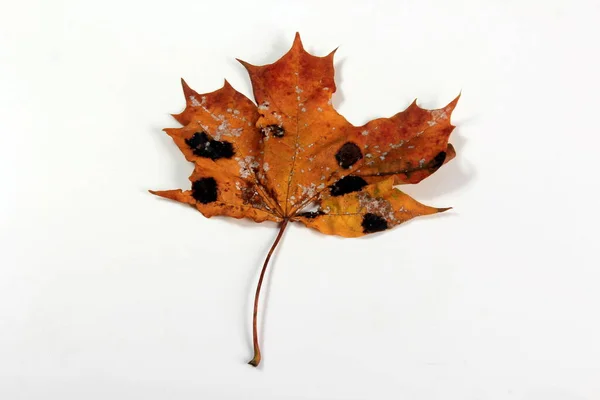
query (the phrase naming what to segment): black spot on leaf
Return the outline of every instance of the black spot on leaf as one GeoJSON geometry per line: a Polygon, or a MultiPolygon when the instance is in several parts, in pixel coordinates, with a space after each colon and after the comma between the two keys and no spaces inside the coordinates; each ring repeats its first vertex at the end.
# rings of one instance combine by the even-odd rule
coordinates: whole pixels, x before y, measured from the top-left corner
{"type": "Polygon", "coordinates": [[[387,221],[382,217],[378,215],[372,213],[368,213],[363,216],[362,226],[364,233],[372,233],[382,231],[388,229],[387,221]]]}
{"type": "Polygon", "coordinates": [[[436,155],[430,163],[429,169],[434,169],[436,170],[442,166],[446,158],[446,152],[442,151],[436,155]]]}
{"type": "Polygon", "coordinates": [[[320,210],[316,211],[312,211],[300,213],[297,215],[300,217],[308,218],[309,219],[313,219],[321,215],[322,215],[326,214],[322,211],[320,210]]]}
{"type": "Polygon", "coordinates": [[[330,186],[330,192],[332,196],[340,196],[349,193],[359,191],[368,184],[363,178],[356,176],[348,175],[339,180],[330,186]]]}
{"type": "Polygon", "coordinates": [[[338,163],[342,168],[347,169],[349,168],[358,161],[363,158],[360,148],[354,142],[348,142],[341,146],[341,147],[335,155],[335,157],[338,163]]]}
{"type": "Polygon", "coordinates": [[[210,177],[206,178],[202,178],[192,183],[192,197],[202,204],[210,203],[216,201],[217,197],[217,184],[214,178],[210,177]]]}
{"type": "Polygon", "coordinates": [[[208,158],[215,160],[222,158],[231,158],[234,154],[233,146],[230,142],[213,140],[211,137],[204,132],[197,132],[190,138],[185,140],[186,143],[192,150],[194,154],[200,157],[208,158]]]}
{"type": "Polygon", "coordinates": [[[272,136],[280,138],[284,136],[285,132],[285,131],[281,126],[274,124],[272,125],[268,125],[262,128],[261,129],[262,134],[265,136],[272,136]]]}

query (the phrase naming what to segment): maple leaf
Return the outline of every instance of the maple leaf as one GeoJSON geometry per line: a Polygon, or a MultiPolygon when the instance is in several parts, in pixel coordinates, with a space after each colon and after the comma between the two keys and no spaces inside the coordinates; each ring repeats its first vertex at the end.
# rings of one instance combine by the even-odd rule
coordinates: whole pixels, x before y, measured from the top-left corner
{"type": "Polygon", "coordinates": [[[332,107],[331,98],[335,90],[333,59],[335,51],[324,57],[314,56],[305,51],[297,33],[292,48],[276,62],[261,67],[239,60],[249,73],[257,105],[236,90],[226,81],[222,88],[210,93],[198,94],[182,80],[186,106],[183,112],[173,116],[184,127],[165,129],[189,161],[194,163],[190,190],[150,191],[157,195],[191,205],[208,218],[217,215],[251,219],[257,222],[274,221],[280,224],[279,232],[264,262],[256,289],[253,313],[253,334],[254,356],[249,364],[257,366],[261,359],[257,328],[257,316],[259,295],[267,265],[289,222],[299,222],[326,234],[355,237],[385,230],[415,217],[448,210],[423,205],[395,187],[402,184],[417,183],[430,175],[455,156],[455,150],[447,141],[454,127],[450,122],[450,116],[458,101],[458,97],[445,107],[434,110],[421,109],[414,101],[406,110],[388,118],[375,119],[362,126],[353,126],[332,107]]]}

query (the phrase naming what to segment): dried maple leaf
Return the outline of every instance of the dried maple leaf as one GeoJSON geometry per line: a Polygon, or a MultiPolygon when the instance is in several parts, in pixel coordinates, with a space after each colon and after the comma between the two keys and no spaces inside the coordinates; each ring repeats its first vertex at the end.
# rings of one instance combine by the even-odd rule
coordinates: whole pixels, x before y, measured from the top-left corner
{"type": "Polygon", "coordinates": [[[251,219],[257,222],[268,220],[278,222],[281,227],[263,265],[256,290],[253,314],[253,333],[254,357],[249,363],[257,367],[261,359],[257,330],[257,313],[260,290],[268,262],[289,222],[299,222],[326,234],[354,237],[385,230],[417,216],[432,214],[448,210],[423,205],[393,186],[420,182],[456,155],[448,140],[453,128],[449,119],[459,97],[445,107],[437,110],[425,110],[413,103],[404,111],[389,118],[376,119],[358,127],[352,125],[332,107],[331,98],[335,90],[333,59],[335,51],[324,57],[316,57],[305,51],[297,33],[292,49],[272,65],[256,66],[240,61],[249,72],[257,105],[226,83],[220,90],[199,95],[182,80],[186,109],[173,117],[184,127],[165,129],[195,168],[191,176],[191,190],[150,191],[151,193],[194,206],[207,218],[217,215],[251,219]]]}

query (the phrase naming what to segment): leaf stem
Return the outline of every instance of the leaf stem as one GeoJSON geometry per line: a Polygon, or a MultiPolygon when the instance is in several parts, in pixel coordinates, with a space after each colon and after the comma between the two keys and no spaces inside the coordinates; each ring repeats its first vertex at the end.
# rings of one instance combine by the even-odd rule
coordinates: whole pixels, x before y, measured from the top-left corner
{"type": "Polygon", "coordinates": [[[289,220],[288,218],[284,218],[280,226],[279,232],[267,255],[260,273],[255,295],[253,313],[253,339],[254,357],[247,363],[257,368],[261,360],[261,354],[258,339],[257,321],[259,298],[264,276],[270,259],[282,237],[289,220]]]}

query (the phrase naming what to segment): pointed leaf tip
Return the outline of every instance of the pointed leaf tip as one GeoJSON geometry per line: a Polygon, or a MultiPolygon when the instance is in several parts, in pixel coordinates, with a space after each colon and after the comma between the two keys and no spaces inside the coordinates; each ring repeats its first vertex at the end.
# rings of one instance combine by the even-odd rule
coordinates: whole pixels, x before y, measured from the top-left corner
{"type": "Polygon", "coordinates": [[[338,46],[330,52],[326,57],[329,58],[330,56],[332,59],[338,50],[340,46],[338,46]]]}
{"type": "Polygon", "coordinates": [[[184,79],[185,78],[180,78],[181,84],[185,92],[186,88],[187,89],[189,90],[190,88],[189,86],[184,79]]]}
{"type": "Polygon", "coordinates": [[[189,96],[192,95],[197,95],[197,93],[192,89],[190,87],[187,83],[182,77],[181,79],[181,83],[184,94],[184,95],[186,98],[186,102],[190,101],[189,100],[189,96]]]}
{"type": "Polygon", "coordinates": [[[457,104],[461,96],[462,92],[462,89],[457,96],[447,105],[443,108],[447,111],[453,111],[457,104]]]}
{"type": "Polygon", "coordinates": [[[300,33],[298,32],[296,32],[293,44],[293,47],[298,46],[302,49],[303,49],[303,45],[301,40],[300,33]]]}
{"type": "Polygon", "coordinates": [[[235,58],[237,62],[238,61],[241,64],[249,71],[256,68],[256,66],[238,58],[235,58]]]}

